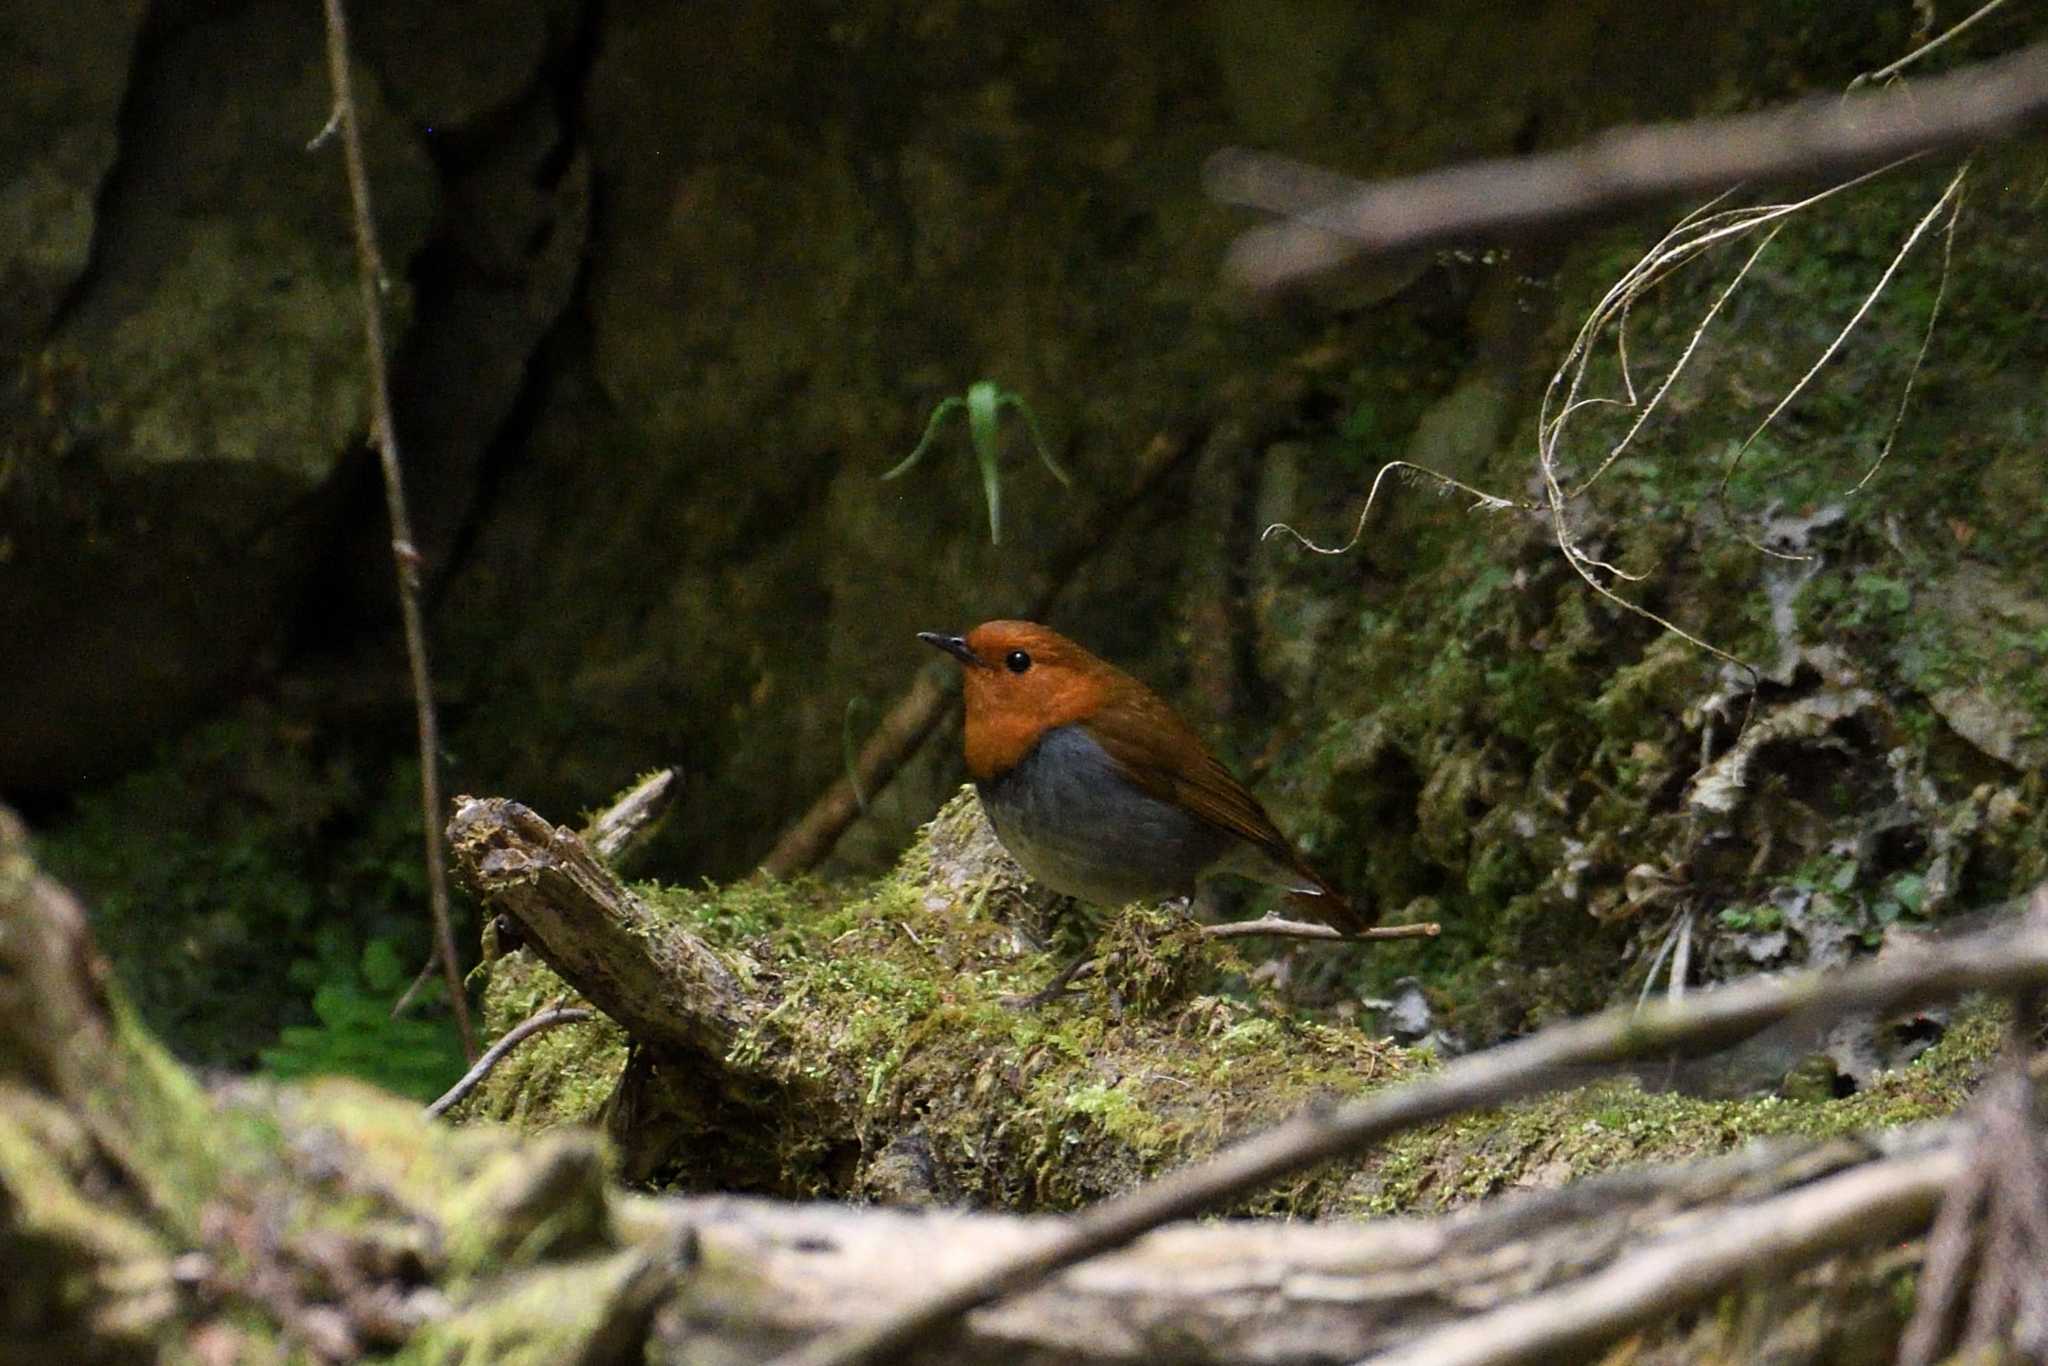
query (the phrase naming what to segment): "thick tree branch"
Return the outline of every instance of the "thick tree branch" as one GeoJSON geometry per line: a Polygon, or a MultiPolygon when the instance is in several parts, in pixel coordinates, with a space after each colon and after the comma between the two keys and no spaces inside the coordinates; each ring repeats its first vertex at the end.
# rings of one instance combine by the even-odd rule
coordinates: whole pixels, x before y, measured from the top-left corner
{"type": "MultiPolygon", "coordinates": [[[[1339,1362],[1355,1360],[1514,1362],[1587,1358],[1591,1345],[1720,1295],[1750,1270],[1777,1274],[1923,1227],[1944,1179],[1968,1153],[1969,1125],[1950,1121],[1888,1136],[1878,1146],[1859,1140],[1781,1140],[1704,1161],[1616,1173],[1555,1191],[1515,1193],[1441,1218],[1319,1222],[1230,1221],[1180,1223],[970,1315],[951,1332],[896,1360],[914,1362],[1021,1359],[1079,1366],[1129,1366],[1159,1360],[1168,1341],[1185,1357],[1221,1362],[1339,1362]]],[[[1060,1218],[861,1209],[706,1196],[662,1203],[660,1216],[684,1223],[712,1265],[745,1269],[749,1294],[732,1296],[715,1283],[683,1287],[667,1359],[762,1358],[794,1341],[869,1318],[909,1299],[932,1266],[988,1264],[1058,1241],[1060,1218]]]]}
{"type": "Polygon", "coordinates": [[[1568,150],[1519,158],[1495,159],[1369,184],[1262,154],[1233,150],[1216,154],[1205,171],[1210,194],[1224,201],[1256,207],[1293,220],[1246,232],[1231,249],[1225,273],[1254,293],[1278,290],[1358,257],[1396,253],[1558,227],[1687,196],[1716,193],[1738,183],[1847,178],[1923,153],[1956,150],[2048,124],[2048,43],[1940,77],[1872,93],[1817,97],[1765,112],[1664,126],[1615,130],[1568,150]]]}

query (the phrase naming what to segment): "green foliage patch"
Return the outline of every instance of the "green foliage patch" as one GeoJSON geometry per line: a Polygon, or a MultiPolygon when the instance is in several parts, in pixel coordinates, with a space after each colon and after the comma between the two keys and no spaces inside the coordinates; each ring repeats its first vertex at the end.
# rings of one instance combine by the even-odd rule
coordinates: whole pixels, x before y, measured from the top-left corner
{"type": "Polygon", "coordinates": [[[264,1066],[293,1077],[327,1070],[364,1077],[416,1096],[432,1096],[460,1074],[462,1059],[442,1000],[430,991],[397,1021],[389,1010],[428,952],[416,765],[399,762],[372,774],[347,750],[322,748],[308,729],[268,707],[254,703],[232,718],[209,722],[161,750],[152,764],[79,799],[71,813],[39,838],[39,854],[51,871],[81,893],[98,936],[146,1024],[188,1063],[236,1068],[264,1066]]]}

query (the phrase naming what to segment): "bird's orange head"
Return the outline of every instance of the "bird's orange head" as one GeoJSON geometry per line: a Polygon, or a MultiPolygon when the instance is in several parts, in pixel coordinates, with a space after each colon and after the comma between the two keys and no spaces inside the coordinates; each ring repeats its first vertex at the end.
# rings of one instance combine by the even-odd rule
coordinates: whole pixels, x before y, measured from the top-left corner
{"type": "Polygon", "coordinates": [[[1046,732],[1062,725],[1094,720],[1119,699],[1148,691],[1128,675],[1048,627],[1019,619],[985,622],[963,637],[925,632],[920,639],[955,656],[962,665],[965,710],[964,756],[969,775],[978,781],[1001,775],[1028,754],[1046,732]]]}

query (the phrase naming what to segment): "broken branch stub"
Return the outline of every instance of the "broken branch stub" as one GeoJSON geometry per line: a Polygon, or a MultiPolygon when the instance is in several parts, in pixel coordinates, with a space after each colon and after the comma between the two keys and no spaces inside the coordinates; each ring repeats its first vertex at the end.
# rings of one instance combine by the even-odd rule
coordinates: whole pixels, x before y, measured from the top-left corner
{"type": "Polygon", "coordinates": [[[459,872],[483,900],[519,922],[527,944],[562,977],[643,1043],[723,1058],[751,1014],[737,978],[717,952],[688,930],[662,919],[571,831],[553,825],[516,800],[460,798],[447,832],[459,872]]]}

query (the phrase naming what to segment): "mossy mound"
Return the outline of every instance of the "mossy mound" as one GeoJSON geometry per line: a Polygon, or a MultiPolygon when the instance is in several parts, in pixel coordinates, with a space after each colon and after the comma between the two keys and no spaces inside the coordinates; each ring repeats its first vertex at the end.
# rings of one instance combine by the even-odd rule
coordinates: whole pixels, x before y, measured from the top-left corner
{"type": "MultiPolygon", "coordinates": [[[[1044,984],[1055,957],[1030,948],[992,908],[1024,906],[1014,864],[974,830],[981,820],[971,791],[962,790],[890,877],[862,886],[753,882],[728,888],[641,888],[669,922],[715,946],[754,996],[755,1013],[723,1061],[727,1075],[671,1076],[650,1092],[610,1023],[554,1029],[489,1079],[466,1105],[468,1116],[510,1119],[529,1129],[602,1122],[627,1151],[626,1168],[658,1187],[955,1204],[1026,1211],[1070,1209],[1132,1186],[1324,1099],[1355,1097],[1432,1067],[1431,1058],[1292,1005],[1257,987],[1236,949],[1197,937],[1184,917],[1131,907],[1106,926],[1098,942],[1103,971],[1074,994],[1038,1009],[1019,1009],[1011,999],[1044,984]]],[[[1613,1081],[1411,1133],[1354,1163],[1338,1164],[1240,1202],[1242,1212],[1330,1215],[1433,1209],[1514,1186],[1553,1183],[1625,1163],[1693,1156],[1772,1134],[1829,1135],[1951,1113],[1995,1044],[1996,1029],[1973,1016],[1926,1056],[1852,1097],[1701,1100],[1613,1081]]],[[[490,964],[485,1012],[496,1030],[571,992],[527,953],[513,952],[490,964]]]]}

